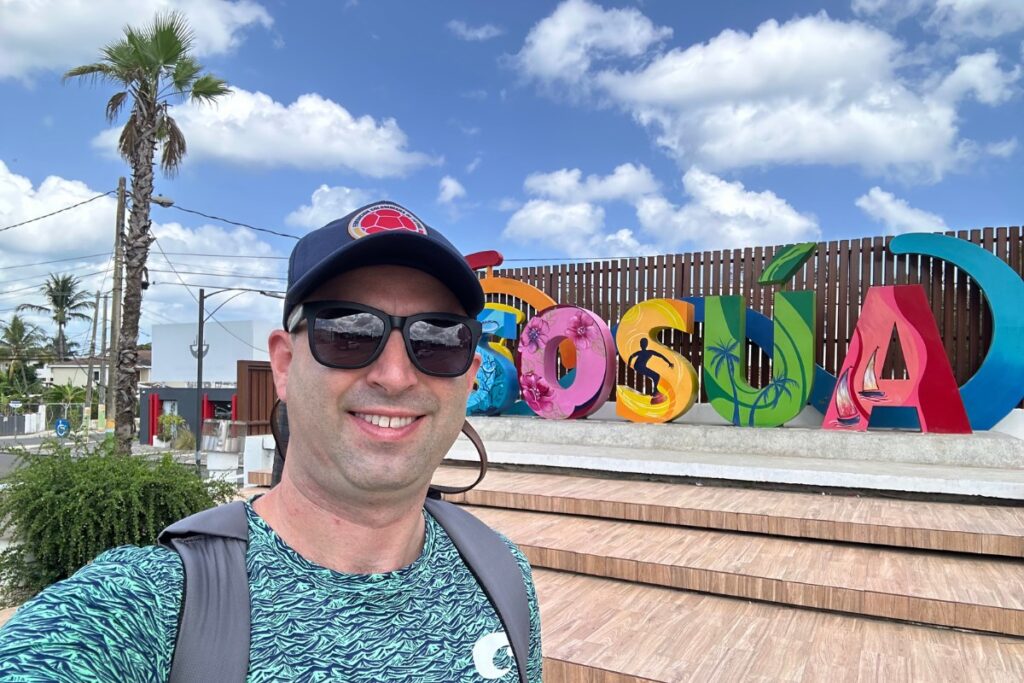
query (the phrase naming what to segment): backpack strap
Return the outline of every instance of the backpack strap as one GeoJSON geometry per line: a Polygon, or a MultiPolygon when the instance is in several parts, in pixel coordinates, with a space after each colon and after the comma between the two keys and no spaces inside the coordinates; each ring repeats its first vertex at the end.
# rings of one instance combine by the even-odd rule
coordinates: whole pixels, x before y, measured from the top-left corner
{"type": "Polygon", "coordinates": [[[248,673],[250,642],[250,600],[246,560],[249,527],[243,501],[238,501],[203,511],[172,524],[159,534],[158,544],[178,552],[184,567],[184,582],[178,631],[168,683],[191,683],[211,681],[244,682],[248,673]]]}
{"type": "Polygon", "coordinates": [[[424,506],[446,531],[479,584],[493,605],[504,627],[517,667],[521,683],[527,683],[527,676],[530,636],[530,610],[522,572],[512,552],[496,532],[461,507],[428,495],[424,506]]]}

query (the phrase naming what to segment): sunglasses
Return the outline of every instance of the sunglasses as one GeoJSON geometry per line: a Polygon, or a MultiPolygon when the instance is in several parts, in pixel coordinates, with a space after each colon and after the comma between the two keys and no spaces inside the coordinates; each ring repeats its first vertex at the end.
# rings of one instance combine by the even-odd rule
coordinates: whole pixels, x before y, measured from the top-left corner
{"type": "Polygon", "coordinates": [[[293,333],[302,322],[306,322],[311,354],[321,365],[341,369],[356,369],[368,366],[380,356],[393,330],[400,330],[410,360],[417,369],[427,375],[439,377],[455,377],[465,374],[471,365],[482,331],[480,322],[474,318],[446,313],[422,313],[409,316],[395,316],[363,304],[341,301],[314,301],[298,305],[289,316],[287,330],[293,333]]]}

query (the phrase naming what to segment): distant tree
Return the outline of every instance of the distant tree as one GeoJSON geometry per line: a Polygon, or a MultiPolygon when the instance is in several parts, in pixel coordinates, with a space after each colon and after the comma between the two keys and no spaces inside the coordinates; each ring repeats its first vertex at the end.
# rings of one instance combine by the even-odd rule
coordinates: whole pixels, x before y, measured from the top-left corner
{"type": "Polygon", "coordinates": [[[20,379],[20,387],[27,390],[35,378],[35,372],[26,367],[28,363],[45,358],[46,354],[45,350],[46,336],[39,327],[28,323],[20,316],[15,313],[8,322],[0,323],[0,361],[7,362],[6,381],[11,384],[20,379]]]}
{"type": "Polygon", "coordinates": [[[125,106],[130,104],[130,114],[121,132],[118,149],[131,168],[131,207],[128,232],[124,240],[125,264],[125,291],[116,365],[115,421],[119,451],[129,453],[133,436],[137,388],[137,347],[142,298],[143,272],[153,237],[150,232],[150,207],[153,190],[153,167],[157,146],[161,145],[160,167],[166,175],[174,175],[186,154],[186,140],[169,112],[172,101],[212,102],[230,92],[225,81],[202,71],[202,66],[190,55],[195,37],[182,14],[158,14],[151,24],[143,28],[125,26],[123,38],[102,48],[100,61],[76,67],[63,74],[65,80],[83,78],[115,84],[119,89],[106,104],[106,118],[112,123],[125,106]]]}
{"type": "Polygon", "coordinates": [[[66,336],[66,327],[69,322],[77,320],[90,322],[92,317],[83,311],[92,311],[93,303],[86,292],[81,289],[79,279],[72,275],[62,275],[50,274],[47,280],[42,287],[42,292],[46,301],[46,305],[22,304],[17,307],[18,311],[28,311],[50,315],[58,330],[53,338],[53,350],[56,361],[64,361],[69,357],[69,348],[66,336]]]}

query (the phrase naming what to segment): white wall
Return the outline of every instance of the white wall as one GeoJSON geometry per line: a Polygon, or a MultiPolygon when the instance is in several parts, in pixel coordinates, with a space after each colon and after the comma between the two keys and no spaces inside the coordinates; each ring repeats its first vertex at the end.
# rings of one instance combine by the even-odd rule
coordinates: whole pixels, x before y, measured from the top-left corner
{"type": "MultiPolygon", "coordinates": [[[[203,382],[235,382],[237,377],[237,360],[269,360],[266,350],[269,331],[275,327],[275,323],[268,321],[230,321],[219,324],[211,319],[204,327],[204,343],[209,345],[203,364],[203,382]]],[[[189,348],[197,340],[197,323],[152,325],[152,367],[150,382],[195,382],[197,361],[189,348]]]]}

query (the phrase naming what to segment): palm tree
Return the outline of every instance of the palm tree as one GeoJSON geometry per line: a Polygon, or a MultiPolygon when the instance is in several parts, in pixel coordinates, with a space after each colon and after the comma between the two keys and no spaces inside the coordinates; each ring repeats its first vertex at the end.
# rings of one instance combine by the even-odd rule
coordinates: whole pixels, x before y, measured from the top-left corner
{"type": "Polygon", "coordinates": [[[69,349],[65,331],[68,322],[76,320],[91,321],[91,317],[82,311],[93,309],[93,304],[85,291],[81,290],[78,278],[72,275],[60,275],[50,274],[42,289],[47,305],[22,304],[17,307],[18,311],[30,311],[38,313],[49,314],[57,327],[57,333],[53,339],[53,350],[57,361],[67,360],[69,349]]]}
{"type": "Polygon", "coordinates": [[[157,146],[161,145],[160,169],[167,175],[174,175],[186,154],[186,140],[169,112],[172,101],[211,102],[230,92],[225,81],[202,71],[202,66],[190,55],[195,37],[182,14],[158,14],[152,24],[142,28],[125,26],[123,38],[102,48],[100,61],[76,67],[63,74],[65,80],[83,77],[115,84],[119,89],[106,104],[106,118],[112,123],[130,102],[130,114],[121,132],[118,148],[121,155],[131,167],[131,207],[128,230],[124,241],[125,271],[123,307],[116,365],[115,417],[118,447],[121,452],[129,453],[133,435],[137,387],[137,342],[142,299],[142,276],[152,238],[150,231],[150,205],[153,192],[153,167],[157,146]]]}
{"type": "Polygon", "coordinates": [[[733,397],[733,405],[734,409],[732,423],[737,426],[740,422],[738,390],[735,378],[735,368],[740,359],[735,351],[739,343],[735,338],[728,344],[722,339],[716,345],[709,346],[708,351],[712,353],[711,367],[713,376],[717,380],[722,365],[726,364],[733,397]]]}
{"type": "Polygon", "coordinates": [[[782,375],[774,375],[769,383],[759,391],[751,407],[748,422],[748,426],[754,426],[755,418],[755,414],[759,403],[765,398],[763,407],[776,409],[783,395],[792,397],[792,393],[788,386],[797,384],[796,380],[782,375]],[[772,397],[770,400],[767,398],[770,393],[772,397]]]}
{"type": "Polygon", "coordinates": [[[46,338],[42,330],[36,326],[26,323],[22,317],[15,313],[7,323],[0,323],[0,360],[8,362],[6,377],[8,381],[13,383],[20,375],[21,387],[26,387],[30,384],[25,365],[30,361],[43,359],[44,355],[44,346],[46,338]]]}

